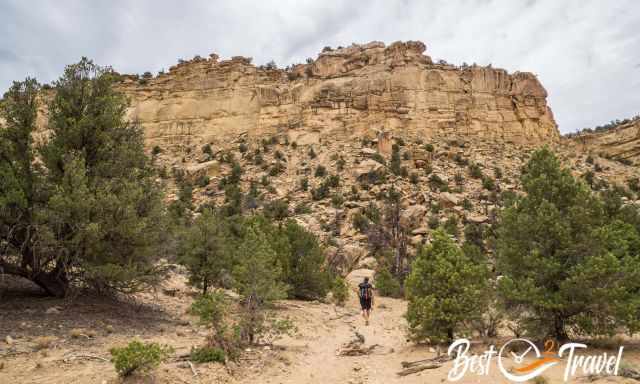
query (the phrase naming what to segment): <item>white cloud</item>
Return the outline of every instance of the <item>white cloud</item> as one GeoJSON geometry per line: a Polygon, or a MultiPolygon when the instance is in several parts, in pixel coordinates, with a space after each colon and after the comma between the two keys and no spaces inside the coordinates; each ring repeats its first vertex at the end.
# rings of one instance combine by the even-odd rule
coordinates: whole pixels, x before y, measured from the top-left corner
{"type": "Polygon", "coordinates": [[[98,2],[74,1],[15,1],[0,3],[0,88],[6,89],[12,80],[34,75],[42,82],[50,82],[60,74],[64,66],[86,55],[102,65],[110,65],[122,72],[141,73],[148,70],[155,72],[175,64],[178,59],[215,52],[224,57],[235,55],[252,56],[258,65],[273,59],[282,66],[313,57],[326,45],[335,46],[379,40],[388,43],[398,40],[422,40],[427,46],[427,55],[457,64],[468,62],[536,73],[549,93],[549,101],[562,132],[567,132],[640,113],[640,3],[632,0],[592,1],[532,1],[498,0],[396,1],[376,0],[367,2],[339,1],[156,1],[151,0],[98,2]]]}

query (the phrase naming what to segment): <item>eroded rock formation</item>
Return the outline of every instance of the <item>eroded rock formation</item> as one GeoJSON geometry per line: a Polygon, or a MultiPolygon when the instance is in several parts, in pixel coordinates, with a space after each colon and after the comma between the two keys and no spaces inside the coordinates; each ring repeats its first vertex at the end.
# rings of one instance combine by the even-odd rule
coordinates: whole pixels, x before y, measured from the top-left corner
{"type": "Polygon", "coordinates": [[[198,58],[172,67],[168,73],[143,81],[126,76],[120,87],[131,99],[130,117],[139,120],[144,127],[149,145],[169,146],[219,142],[243,135],[255,137],[284,132],[299,144],[311,144],[321,141],[323,137],[344,138],[362,136],[383,137],[387,134],[420,137],[461,137],[532,144],[557,142],[559,135],[552,113],[546,102],[547,93],[533,74],[518,72],[511,74],[502,69],[474,66],[457,67],[447,64],[433,63],[429,56],[424,55],[425,45],[420,42],[398,42],[387,46],[378,42],[321,52],[316,60],[285,70],[253,66],[250,58],[238,57],[221,61],[214,53],[208,59],[198,58]]]}
{"type": "Polygon", "coordinates": [[[566,139],[565,144],[569,147],[573,147],[578,150],[594,153],[604,157],[624,161],[629,161],[637,164],[640,160],[640,119],[635,119],[601,132],[585,133],[574,135],[566,139]]]}

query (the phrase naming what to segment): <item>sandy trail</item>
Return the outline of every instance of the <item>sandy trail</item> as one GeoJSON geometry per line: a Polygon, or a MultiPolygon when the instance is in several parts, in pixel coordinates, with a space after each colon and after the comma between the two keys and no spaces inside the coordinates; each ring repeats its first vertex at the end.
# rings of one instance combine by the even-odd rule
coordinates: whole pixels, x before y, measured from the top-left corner
{"type": "MultiPolygon", "coordinates": [[[[414,361],[436,357],[435,351],[427,346],[418,346],[406,340],[405,300],[377,297],[370,324],[366,327],[360,313],[356,296],[354,291],[344,307],[318,302],[283,301],[278,304],[278,314],[290,317],[299,330],[295,335],[277,341],[273,347],[255,347],[243,354],[241,363],[226,366],[216,363],[196,364],[197,377],[186,363],[170,359],[155,370],[152,376],[128,378],[125,383],[161,383],[165,384],[190,383],[262,384],[335,383],[353,384],[376,383],[398,383],[409,384],[446,382],[452,362],[444,363],[441,367],[401,377],[397,375],[404,361],[414,361]],[[377,345],[371,354],[360,356],[339,356],[338,352],[344,344],[353,339],[356,331],[365,338],[364,347],[377,345]]],[[[110,361],[68,357],[83,354],[93,355],[109,359],[109,347],[125,345],[134,338],[171,345],[180,353],[188,352],[192,347],[201,345],[210,331],[185,313],[192,300],[181,278],[174,283],[183,292],[175,296],[160,294],[146,299],[155,305],[156,310],[88,300],[69,303],[48,298],[0,302],[0,336],[11,334],[15,340],[11,345],[0,339],[0,383],[77,383],[122,384],[110,361]],[[48,348],[40,350],[34,346],[42,335],[52,336],[55,340],[48,348]],[[96,334],[89,338],[68,336],[73,328],[93,330],[96,334]],[[45,314],[52,306],[60,306],[60,313],[45,314]]],[[[509,383],[499,371],[494,360],[487,375],[466,374],[458,383],[509,383]]],[[[564,362],[544,372],[546,383],[563,383],[564,362]]],[[[624,360],[637,366],[640,358],[636,344],[626,346],[624,360]]],[[[639,382],[619,377],[604,377],[597,380],[574,379],[569,382],[639,382]]],[[[474,352],[480,353],[488,347],[478,343],[474,352]]]]}

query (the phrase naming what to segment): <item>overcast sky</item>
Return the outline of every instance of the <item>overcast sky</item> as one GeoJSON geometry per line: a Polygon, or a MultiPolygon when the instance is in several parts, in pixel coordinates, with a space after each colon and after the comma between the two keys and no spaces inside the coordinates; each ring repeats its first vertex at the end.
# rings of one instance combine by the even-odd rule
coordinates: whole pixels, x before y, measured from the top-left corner
{"type": "Polygon", "coordinates": [[[640,0],[571,1],[551,0],[403,1],[377,0],[364,2],[320,0],[310,1],[188,1],[133,0],[129,1],[0,0],[0,89],[6,90],[12,81],[33,75],[41,82],[49,82],[57,78],[65,65],[79,60],[81,56],[88,56],[101,65],[110,65],[122,73],[156,72],[170,67],[180,59],[217,52],[223,59],[236,55],[251,56],[258,65],[273,59],[281,67],[313,57],[325,46],[343,46],[377,40],[389,43],[399,40],[422,40],[427,46],[427,52],[434,60],[443,59],[455,64],[465,62],[536,73],[549,93],[549,101],[562,132],[599,125],[613,119],[629,117],[640,113],[640,0]]]}

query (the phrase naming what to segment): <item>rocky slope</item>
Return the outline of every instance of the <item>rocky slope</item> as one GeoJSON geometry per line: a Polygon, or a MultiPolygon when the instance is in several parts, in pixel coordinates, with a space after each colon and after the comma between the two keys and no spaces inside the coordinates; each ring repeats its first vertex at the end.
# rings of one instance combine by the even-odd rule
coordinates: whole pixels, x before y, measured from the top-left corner
{"type": "Polygon", "coordinates": [[[558,141],[559,134],[551,111],[546,102],[547,93],[533,74],[520,72],[509,74],[505,70],[475,66],[456,67],[445,63],[433,63],[429,56],[423,55],[426,47],[422,42],[395,42],[389,46],[376,42],[334,50],[326,49],[315,59],[285,70],[251,65],[251,58],[239,57],[221,61],[213,53],[208,59],[198,58],[173,66],[168,73],[152,78],[125,76],[121,88],[131,99],[130,117],[140,121],[145,130],[150,146],[185,146],[208,143],[221,144],[240,135],[252,137],[285,133],[300,144],[318,144],[325,137],[341,137],[346,138],[390,134],[428,138],[456,136],[494,141],[538,144],[558,141]]]}
{"type": "Polygon", "coordinates": [[[563,141],[567,147],[572,148],[577,151],[596,153],[601,156],[625,162],[637,163],[640,159],[640,119],[633,119],[633,120],[620,124],[610,129],[604,130],[600,132],[591,132],[574,135],[563,141]]]}

